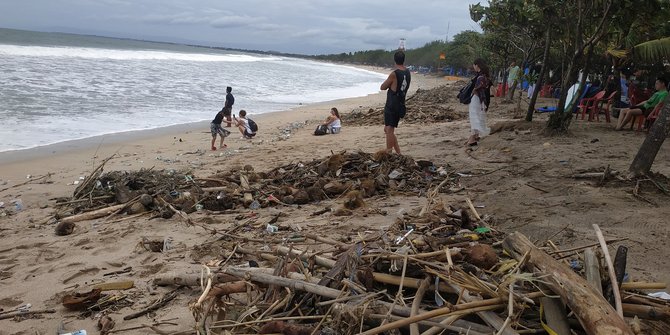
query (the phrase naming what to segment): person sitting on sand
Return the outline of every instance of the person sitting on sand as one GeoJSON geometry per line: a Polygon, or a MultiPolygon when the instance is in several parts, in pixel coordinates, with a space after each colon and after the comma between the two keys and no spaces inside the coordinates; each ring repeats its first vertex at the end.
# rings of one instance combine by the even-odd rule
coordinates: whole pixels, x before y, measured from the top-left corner
{"type": "Polygon", "coordinates": [[[223,129],[221,125],[224,117],[224,111],[219,111],[210,125],[211,134],[212,134],[211,146],[211,150],[216,150],[215,143],[217,133],[220,137],[220,143],[219,147],[224,148],[228,146],[224,142],[225,137],[230,136],[230,131],[223,129]]]}
{"type": "Polygon", "coordinates": [[[331,109],[330,114],[322,124],[323,125],[328,127],[328,131],[332,134],[336,134],[340,132],[341,126],[341,121],[338,109],[334,107],[332,108],[331,109]]]}
{"type": "Polygon", "coordinates": [[[239,118],[238,118],[233,115],[236,125],[243,136],[244,139],[249,139],[253,138],[256,134],[256,132],[251,129],[249,121],[246,117],[246,111],[244,110],[240,110],[239,114],[239,118]]]}
{"type": "Polygon", "coordinates": [[[637,115],[643,115],[646,117],[652,112],[657,105],[665,100],[668,93],[667,89],[668,81],[665,77],[659,77],[655,82],[655,87],[656,91],[649,99],[629,108],[621,109],[613,108],[613,111],[619,111],[619,118],[615,130],[620,130],[637,115]]]}

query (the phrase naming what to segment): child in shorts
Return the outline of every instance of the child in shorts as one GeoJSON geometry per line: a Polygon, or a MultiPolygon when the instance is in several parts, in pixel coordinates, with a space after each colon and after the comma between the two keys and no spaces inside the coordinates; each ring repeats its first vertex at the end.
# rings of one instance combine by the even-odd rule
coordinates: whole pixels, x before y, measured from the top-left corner
{"type": "Polygon", "coordinates": [[[220,143],[219,147],[224,148],[228,146],[224,142],[225,137],[230,136],[230,131],[222,128],[221,124],[223,120],[224,116],[223,110],[217,113],[214,119],[210,124],[210,128],[212,136],[211,145],[211,150],[215,150],[217,149],[214,144],[218,133],[220,137],[220,143]]]}

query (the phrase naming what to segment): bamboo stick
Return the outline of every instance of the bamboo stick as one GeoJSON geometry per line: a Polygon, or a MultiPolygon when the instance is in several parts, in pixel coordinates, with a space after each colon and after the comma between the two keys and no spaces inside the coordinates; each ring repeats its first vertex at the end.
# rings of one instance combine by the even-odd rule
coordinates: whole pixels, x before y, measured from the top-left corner
{"type": "Polygon", "coordinates": [[[611,283],[613,290],[615,300],[615,304],[616,310],[619,316],[623,318],[623,311],[621,299],[620,292],[617,288],[619,288],[613,264],[602,232],[597,224],[592,224],[595,231],[605,258],[611,283]]]}

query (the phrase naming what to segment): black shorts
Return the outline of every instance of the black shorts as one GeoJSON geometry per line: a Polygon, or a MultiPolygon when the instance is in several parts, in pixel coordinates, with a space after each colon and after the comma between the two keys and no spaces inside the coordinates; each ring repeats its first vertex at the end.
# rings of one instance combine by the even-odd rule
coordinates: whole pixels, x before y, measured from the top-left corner
{"type": "Polygon", "coordinates": [[[653,111],[653,108],[650,108],[648,109],[643,106],[638,106],[637,108],[641,110],[643,115],[646,117],[653,111]]]}
{"type": "Polygon", "coordinates": [[[384,111],[384,125],[386,126],[390,126],[396,128],[397,128],[400,120],[400,117],[398,113],[391,111],[391,109],[389,106],[385,106],[384,111]]]}
{"type": "Polygon", "coordinates": [[[257,134],[255,133],[249,133],[247,129],[245,129],[244,132],[244,137],[249,138],[249,139],[254,137],[257,134]]]}
{"type": "Polygon", "coordinates": [[[221,110],[223,111],[223,115],[226,116],[230,116],[232,113],[232,107],[225,107],[221,110]]]}

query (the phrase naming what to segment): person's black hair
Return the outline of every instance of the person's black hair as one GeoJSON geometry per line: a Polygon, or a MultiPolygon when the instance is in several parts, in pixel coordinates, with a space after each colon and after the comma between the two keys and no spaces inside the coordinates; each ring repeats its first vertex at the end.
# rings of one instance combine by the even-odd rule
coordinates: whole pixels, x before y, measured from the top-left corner
{"type": "Polygon", "coordinates": [[[227,85],[226,91],[227,93],[231,93],[232,89],[232,87],[228,86],[227,85]]]}
{"type": "Polygon", "coordinates": [[[480,68],[480,73],[484,74],[486,77],[490,77],[490,73],[489,68],[483,59],[479,58],[478,58],[472,63],[476,65],[480,68]]]}
{"type": "Polygon", "coordinates": [[[330,111],[333,111],[335,115],[338,119],[340,119],[340,115],[338,109],[334,107],[330,109],[332,110],[330,111]]]}
{"type": "Polygon", "coordinates": [[[668,84],[668,80],[667,78],[663,76],[659,76],[657,79],[657,80],[662,82],[665,86],[667,90],[668,84]]]}
{"type": "Polygon", "coordinates": [[[239,114],[241,118],[242,117],[245,117],[246,115],[246,111],[244,110],[240,110],[239,114]]]}
{"type": "Polygon", "coordinates": [[[394,57],[395,64],[399,65],[403,65],[405,60],[405,53],[401,50],[399,50],[395,52],[394,57]]]}

